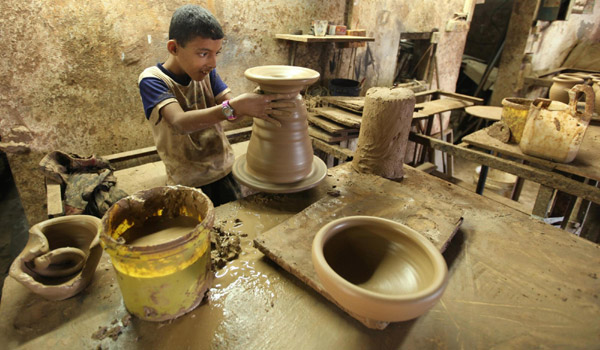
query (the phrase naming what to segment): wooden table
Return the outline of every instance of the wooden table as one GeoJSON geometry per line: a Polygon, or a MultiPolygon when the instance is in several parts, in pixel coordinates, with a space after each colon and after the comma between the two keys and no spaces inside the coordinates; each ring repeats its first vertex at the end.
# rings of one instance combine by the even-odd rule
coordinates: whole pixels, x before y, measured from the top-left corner
{"type": "Polygon", "coordinates": [[[502,107],[494,106],[472,106],[464,108],[466,113],[476,117],[492,121],[498,121],[501,119],[502,107]]]}
{"type": "Polygon", "coordinates": [[[217,273],[207,301],[190,313],[170,322],[154,323],[133,319],[128,322],[116,278],[109,260],[104,255],[91,285],[76,297],[60,302],[48,302],[31,293],[10,277],[5,281],[0,310],[0,338],[5,349],[69,348],[152,349],[172,348],[281,349],[403,349],[446,348],[450,349],[531,348],[556,348],[585,349],[596,348],[600,341],[600,246],[545,224],[515,210],[407,166],[404,179],[397,184],[412,197],[426,197],[452,206],[463,213],[464,222],[444,254],[449,267],[449,284],[440,302],[430,311],[416,320],[391,324],[384,331],[370,330],[270,261],[252,247],[252,240],[322,198],[337,185],[341,174],[349,171],[347,165],[330,169],[326,180],[318,187],[301,193],[284,195],[258,194],[216,208],[216,224],[224,234],[240,235],[243,254],[217,273]],[[92,335],[101,327],[116,330],[114,339],[93,340],[92,335]]]}
{"type": "MultiPolygon", "coordinates": [[[[464,143],[491,151],[499,155],[513,157],[537,168],[544,172],[551,172],[561,177],[554,177],[560,183],[549,183],[540,178],[534,181],[540,183],[540,189],[532,214],[542,217],[546,217],[552,200],[557,189],[576,196],[600,204],[600,190],[596,185],[600,178],[600,156],[598,152],[600,145],[600,126],[589,125],[576,157],[571,163],[559,163],[527,155],[522,152],[517,144],[510,144],[502,142],[488,135],[487,129],[480,130],[463,138],[464,143]],[[563,182],[567,186],[560,186],[563,182]],[[559,173],[565,176],[560,176],[559,173]]],[[[573,208],[574,200],[565,214],[564,224],[568,220],[568,216],[573,208]]],[[[480,179],[480,183],[486,183],[483,170],[480,179]]],[[[500,169],[514,174],[510,169],[500,169]]],[[[479,189],[483,186],[478,184],[479,189]]],[[[516,193],[518,198],[518,187],[516,193]]]]}

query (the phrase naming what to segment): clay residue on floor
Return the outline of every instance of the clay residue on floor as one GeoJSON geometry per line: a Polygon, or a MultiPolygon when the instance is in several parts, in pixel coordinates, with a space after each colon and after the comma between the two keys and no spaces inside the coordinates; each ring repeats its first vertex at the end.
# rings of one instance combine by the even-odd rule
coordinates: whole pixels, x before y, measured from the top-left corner
{"type": "MultiPolygon", "coordinates": [[[[216,226],[211,233],[211,253],[212,269],[216,271],[221,269],[230,261],[237,259],[242,249],[240,242],[240,236],[236,233],[230,232],[226,232],[216,226]]],[[[235,222],[241,222],[238,218],[235,222]]]]}

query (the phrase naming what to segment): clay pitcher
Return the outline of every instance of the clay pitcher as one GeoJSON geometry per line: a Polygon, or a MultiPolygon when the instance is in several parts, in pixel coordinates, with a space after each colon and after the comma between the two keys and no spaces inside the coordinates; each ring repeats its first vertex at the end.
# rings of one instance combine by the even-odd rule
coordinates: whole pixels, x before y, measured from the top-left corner
{"type": "Polygon", "coordinates": [[[260,119],[254,119],[252,134],[248,147],[246,157],[246,171],[254,177],[267,183],[280,184],[294,183],[303,179],[311,173],[313,161],[313,151],[308,132],[307,111],[300,92],[304,87],[312,84],[319,79],[319,73],[310,69],[295,66],[274,65],[250,68],[245,71],[246,78],[259,84],[260,88],[265,94],[286,93],[296,92],[295,107],[287,110],[291,115],[283,117],[272,116],[281,123],[281,127],[260,119]]]}
{"type": "Polygon", "coordinates": [[[524,129],[521,141],[519,145],[524,154],[551,160],[557,162],[568,163],[575,159],[593,113],[594,105],[594,96],[591,86],[581,84],[574,87],[569,91],[570,101],[568,106],[551,105],[552,101],[545,99],[537,99],[532,103],[524,129]],[[585,109],[583,113],[577,111],[577,98],[582,92],[585,96],[585,109]]]}
{"type": "Polygon", "coordinates": [[[9,272],[12,277],[35,293],[49,300],[64,300],[77,294],[89,284],[102,255],[102,248],[99,243],[99,231],[101,224],[101,219],[86,215],[73,215],[50,219],[39,223],[30,228],[28,243],[12,264],[9,272]]]}
{"type": "Polygon", "coordinates": [[[561,102],[565,103],[569,103],[569,96],[568,92],[574,85],[584,83],[584,78],[566,75],[561,74],[561,75],[552,78],[553,83],[549,91],[549,98],[552,100],[561,102]]]}

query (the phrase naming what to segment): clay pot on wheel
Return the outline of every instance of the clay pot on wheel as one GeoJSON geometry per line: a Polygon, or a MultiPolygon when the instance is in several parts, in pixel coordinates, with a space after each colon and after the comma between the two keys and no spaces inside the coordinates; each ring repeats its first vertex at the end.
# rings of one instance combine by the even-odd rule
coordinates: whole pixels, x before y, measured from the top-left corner
{"type": "Polygon", "coordinates": [[[312,84],[319,79],[319,73],[310,69],[294,66],[272,65],[251,68],[245,71],[246,78],[257,83],[265,94],[288,93],[296,92],[295,107],[289,109],[290,115],[283,117],[272,116],[281,123],[281,127],[260,119],[254,119],[252,134],[248,147],[246,157],[246,171],[252,176],[266,183],[281,184],[293,183],[302,180],[311,172],[313,163],[313,149],[308,133],[307,111],[300,92],[304,87],[312,84]]]}
{"type": "Polygon", "coordinates": [[[573,76],[566,75],[562,75],[552,78],[553,83],[549,91],[549,97],[551,100],[558,101],[568,104],[569,102],[569,98],[568,91],[575,85],[584,83],[584,79],[573,76]]]}
{"type": "Polygon", "coordinates": [[[86,215],[73,215],[50,219],[34,225],[29,232],[29,239],[26,246],[11,265],[9,275],[35,293],[49,300],[64,300],[77,294],[89,284],[102,254],[102,248],[99,243],[99,231],[101,224],[101,219],[86,215]]]}

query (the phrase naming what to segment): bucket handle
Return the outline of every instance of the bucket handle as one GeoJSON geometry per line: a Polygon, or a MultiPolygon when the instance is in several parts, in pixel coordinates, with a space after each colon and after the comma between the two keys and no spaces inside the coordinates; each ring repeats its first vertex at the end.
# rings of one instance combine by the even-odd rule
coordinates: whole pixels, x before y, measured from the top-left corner
{"type": "Polygon", "coordinates": [[[577,112],[577,102],[581,92],[585,95],[585,110],[581,119],[584,124],[589,124],[593,113],[595,99],[593,89],[589,85],[581,84],[576,85],[568,91],[569,99],[569,106],[571,115],[576,116],[580,116],[577,112]]]}

